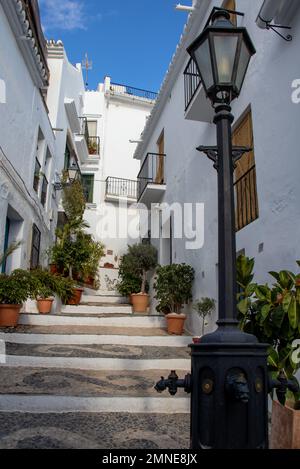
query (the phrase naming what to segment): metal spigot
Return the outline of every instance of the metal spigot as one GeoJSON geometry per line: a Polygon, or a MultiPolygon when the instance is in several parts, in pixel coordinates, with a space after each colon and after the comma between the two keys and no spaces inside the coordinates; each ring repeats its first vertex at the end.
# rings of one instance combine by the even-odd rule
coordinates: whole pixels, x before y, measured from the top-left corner
{"type": "Polygon", "coordinates": [[[274,389],[276,389],[276,394],[279,402],[284,406],[286,402],[286,394],[288,390],[295,393],[300,391],[299,384],[295,381],[289,380],[286,375],[284,371],[285,370],[281,370],[277,379],[270,379],[269,382],[269,392],[270,392],[274,389]]]}
{"type": "Polygon", "coordinates": [[[169,392],[171,396],[175,396],[177,394],[178,388],[184,388],[185,393],[190,393],[192,385],[191,384],[191,374],[187,374],[184,379],[179,379],[178,375],[177,375],[175,370],[172,370],[168,378],[168,380],[161,376],[161,380],[156,384],[154,388],[157,392],[161,393],[167,389],[168,389],[169,392]]]}

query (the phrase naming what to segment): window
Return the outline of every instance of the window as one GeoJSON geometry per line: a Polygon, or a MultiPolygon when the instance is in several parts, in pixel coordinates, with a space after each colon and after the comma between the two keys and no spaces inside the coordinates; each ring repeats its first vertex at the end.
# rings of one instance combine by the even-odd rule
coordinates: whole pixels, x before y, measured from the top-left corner
{"type": "MultiPolygon", "coordinates": [[[[234,184],[235,188],[236,226],[236,231],[240,230],[255,220],[259,217],[258,200],[257,194],[256,173],[254,150],[243,155],[241,159],[237,162],[237,166],[235,172],[235,180],[234,184]]],[[[235,127],[233,133],[233,146],[239,146],[254,147],[252,120],[251,110],[249,110],[240,120],[235,127]]]]}
{"type": "Polygon", "coordinates": [[[163,184],[164,182],[164,159],[165,145],[164,134],[164,130],[163,130],[157,142],[158,155],[156,164],[157,166],[155,183],[158,184],[163,184]]]}
{"type": "Polygon", "coordinates": [[[39,189],[39,184],[40,174],[41,166],[37,158],[36,157],[35,164],[34,176],[33,185],[33,189],[34,189],[37,194],[39,189]]]}
{"type": "Polygon", "coordinates": [[[94,137],[97,136],[97,122],[96,120],[90,121],[87,122],[87,123],[89,135],[90,137],[94,137]]]}
{"type": "Polygon", "coordinates": [[[86,203],[93,203],[94,182],[94,175],[82,175],[82,183],[85,196],[86,199],[86,203]]]}
{"type": "MultiPolygon", "coordinates": [[[[225,0],[223,3],[222,7],[225,9],[229,10],[236,11],[236,0],[225,0]]],[[[236,15],[232,14],[231,15],[230,21],[235,25],[237,25],[237,19],[236,15]]]]}
{"type": "Polygon", "coordinates": [[[45,207],[47,199],[48,183],[48,181],[45,175],[44,174],[43,178],[41,194],[41,202],[43,206],[44,207],[45,207]]]}
{"type": "Polygon", "coordinates": [[[64,170],[66,170],[70,168],[71,153],[69,147],[67,143],[65,151],[64,168],[64,170]]]}
{"type": "Polygon", "coordinates": [[[40,231],[35,224],[33,224],[32,233],[32,244],[31,253],[30,268],[32,269],[36,269],[39,265],[40,249],[41,233],[40,231]]]}

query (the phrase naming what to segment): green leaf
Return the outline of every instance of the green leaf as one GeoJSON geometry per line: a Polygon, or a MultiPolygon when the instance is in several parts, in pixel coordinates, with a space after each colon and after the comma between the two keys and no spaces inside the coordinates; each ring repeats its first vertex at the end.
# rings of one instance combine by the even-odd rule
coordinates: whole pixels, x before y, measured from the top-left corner
{"type": "Polygon", "coordinates": [[[268,316],[270,312],[272,306],[271,304],[268,304],[264,305],[261,309],[261,315],[263,320],[267,320],[266,319],[268,316]]]}
{"type": "Polygon", "coordinates": [[[279,363],[279,356],[277,351],[272,347],[271,346],[268,350],[268,362],[269,366],[273,368],[278,369],[279,363]]]}
{"type": "Polygon", "coordinates": [[[285,312],[288,313],[292,299],[292,295],[291,293],[287,293],[284,297],[283,300],[282,305],[285,312]]]}
{"type": "Polygon", "coordinates": [[[248,311],[249,307],[249,303],[247,297],[239,302],[237,306],[239,311],[244,315],[246,315],[248,311]]]}
{"type": "Polygon", "coordinates": [[[270,271],[269,274],[276,279],[277,282],[280,282],[280,278],[279,273],[272,271],[270,271]]]}
{"type": "Polygon", "coordinates": [[[295,297],[292,297],[290,303],[288,311],[288,313],[290,324],[293,329],[296,329],[298,325],[297,305],[297,303],[295,297]]]}

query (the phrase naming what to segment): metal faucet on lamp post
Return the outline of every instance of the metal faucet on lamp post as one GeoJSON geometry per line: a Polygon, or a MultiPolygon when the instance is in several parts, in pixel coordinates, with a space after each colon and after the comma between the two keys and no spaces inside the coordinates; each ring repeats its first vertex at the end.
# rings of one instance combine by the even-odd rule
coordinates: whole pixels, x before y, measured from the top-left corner
{"type": "Polygon", "coordinates": [[[203,336],[200,343],[190,345],[192,362],[191,373],[183,380],[179,380],[175,372],[171,373],[168,380],[162,379],[155,387],[160,392],[168,387],[175,394],[178,387],[183,387],[186,392],[191,392],[191,449],[251,449],[268,447],[268,395],[269,387],[267,365],[267,345],[259,343],[255,336],[243,332],[238,328],[237,311],[236,255],[235,215],[233,176],[236,161],[251,149],[242,147],[232,147],[232,132],[231,128],[234,118],[231,112],[231,102],[239,96],[250,60],[256,52],[246,28],[234,26],[231,22],[229,11],[214,8],[210,23],[200,35],[188,48],[188,52],[196,63],[206,94],[215,109],[214,122],[217,128],[217,147],[199,147],[213,162],[218,174],[218,218],[219,272],[218,280],[219,288],[219,317],[217,331],[203,336]]]}

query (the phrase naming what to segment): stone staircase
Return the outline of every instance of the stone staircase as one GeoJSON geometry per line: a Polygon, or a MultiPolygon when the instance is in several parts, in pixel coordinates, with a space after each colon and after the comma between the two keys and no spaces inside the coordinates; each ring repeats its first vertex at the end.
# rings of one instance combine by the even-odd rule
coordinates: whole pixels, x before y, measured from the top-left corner
{"type": "Polygon", "coordinates": [[[189,398],[181,389],[173,399],[168,393],[160,395],[154,390],[154,385],[162,375],[166,377],[173,368],[183,377],[190,368],[189,345],[191,338],[187,336],[177,337],[167,335],[165,329],[165,318],[160,316],[133,315],[130,306],[116,295],[93,295],[89,292],[84,295],[80,307],[67,306],[62,309],[61,314],[42,315],[22,314],[19,326],[15,329],[0,329],[0,339],[6,342],[6,362],[0,365],[0,449],[11,448],[104,448],[109,449],[122,448],[147,448],[180,449],[189,447],[189,398]]]}

